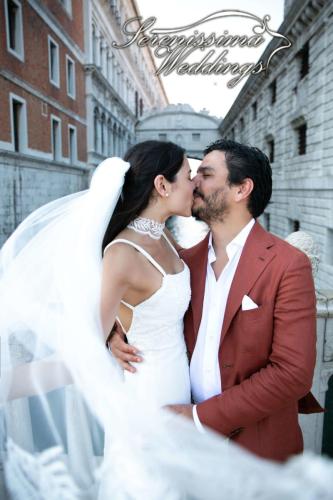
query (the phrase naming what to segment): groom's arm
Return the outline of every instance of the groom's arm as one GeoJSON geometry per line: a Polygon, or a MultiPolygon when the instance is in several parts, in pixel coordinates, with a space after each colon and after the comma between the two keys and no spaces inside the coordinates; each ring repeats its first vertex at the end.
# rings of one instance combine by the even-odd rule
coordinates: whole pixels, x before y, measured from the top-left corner
{"type": "Polygon", "coordinates": [[[274,310],[274,328],[271,354],[266,366],[239,384],[227,389],[220,395],[211,398],[197,405],[197,413],[201,423],[223,434],[228,436],[240,428],[247,427],[280,410],[292,402],[296,402],[310,391],[311,387],[316,356],[315,352],[316,338],[316,301],[311,266],[308,259],[305,255],[297,253],[286,270],[280,284],[274,310]]]}

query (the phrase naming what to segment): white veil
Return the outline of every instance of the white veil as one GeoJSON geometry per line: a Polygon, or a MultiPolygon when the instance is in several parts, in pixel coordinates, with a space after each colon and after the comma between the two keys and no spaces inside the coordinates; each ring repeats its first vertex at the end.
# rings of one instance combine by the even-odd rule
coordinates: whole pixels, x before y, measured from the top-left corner
{"type": "Polygon", "coordinates": [[[193,424],[162,410],[152,410],[134,395],[127,393],[118,369],[104,344],[99,312],[102,257],[101,251],[103,235],[120,195],[129,164],[118,158],[111,158],[104,161],[95,171],[89,189],[54,201],[34,212],[22,223],[4,245],[0,255],[0,297],[1,367],[0,390],[0,450],[3,464],[5,484],[0,480],[0,498],[5,494],[18,500],[87,499],[137,500],[216,499],[328,499],[333,497],[332,464],[318,457],[305,456],[294,459],[285,467],[257,459],[210,432],[198,434],[193,424]],[[104,456],[103,432],[107,429],[112,445],[104,456]]]}

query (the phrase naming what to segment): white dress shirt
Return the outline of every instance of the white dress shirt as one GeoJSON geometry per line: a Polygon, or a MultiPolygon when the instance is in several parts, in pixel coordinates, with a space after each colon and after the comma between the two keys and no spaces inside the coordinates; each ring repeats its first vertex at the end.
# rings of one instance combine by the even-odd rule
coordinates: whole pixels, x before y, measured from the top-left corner
{"type": "MultiPolygon", "coordinates": [[[[221,332],[224,318],[227,301],[230,289],[245,243],[256,220],[252,219],[226,247],[226,251],[228,260],[217,281],[211,264],[216,261],[216,256],[212,241],[212,233],[210,233],[208,248],[208,258],[204,298],[202,316],[197,339],[190,365],[190,374],[192,394],[195,403],[199,403],[214,396],[222,393],[221,379],[218,356],[221,332]]],[[[196,406],[193,406],[193,415],[194,421],[198,429],[202,432],[203,428],[197,415],[196,406]]]]}

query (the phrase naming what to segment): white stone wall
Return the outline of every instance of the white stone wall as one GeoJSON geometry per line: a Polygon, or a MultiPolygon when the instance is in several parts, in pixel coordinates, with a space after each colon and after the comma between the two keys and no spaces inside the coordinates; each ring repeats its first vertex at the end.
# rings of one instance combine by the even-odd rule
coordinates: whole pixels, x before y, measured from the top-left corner
{"type": "Polygon", "coordinates": [[[293,220],[299,221],[301,229],[311,234],[319,245],[321,261],[317,278],[317,286],[326,289],[333,289],[333,59],[330,47],[333,41],[333,3],[326,0],[318,2],[296,0],[289,3],[294,13],[288,25],[288,15],[283,25],[285,34],[292,42],[292,47],[275,60],[268,77],[253,77],[248,80],[220,127],[221,135],[257,146],[268,154],[269,150],[267,140],[271,139],[275,141],[273,168],[273,191],[272,202],[265,212],[270,215],[270,230],[283,238],[293,230],[293,220]],[[302,80],[299,75],[300,62],[297,53],[307,42],[309,46],[309,72],[302,80]],[[306,154],[298,154],[297,146],[298,140],[295,127],[305,121],[307,128],[306,140],[307,144],[306,154]],[[271,105],[269,85],[276,79],[276,102],[271,105]],[[257,119],[254,120],[251,105],[257,101],[257,119]],[[244,119],[244,126],[241,131],[240,118],[244,119]]]}
{"type": "Polygon", "coordinates": [[[50,201],[74,192],[86,189],[88,180],[87,171],[82,169],[69,167],[53,162],[47,167],[44,162],[31,158],[32,159],[13,153],[5,153],[0,156],[0,183],[1,187],[0,208],[0,247],[21,221],[37,208],[50,201]]]}

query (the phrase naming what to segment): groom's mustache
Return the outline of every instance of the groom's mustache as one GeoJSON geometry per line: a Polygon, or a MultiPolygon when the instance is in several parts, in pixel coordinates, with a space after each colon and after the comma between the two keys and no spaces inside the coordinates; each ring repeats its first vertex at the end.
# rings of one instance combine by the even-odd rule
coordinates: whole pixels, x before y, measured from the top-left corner
{"type": "Polygon", "coordinates": [[[202,198],[203,199],[204,199],[204,195],[199,191],[196,189],[193,191],[193,195],[194,197],[198,196],[202,198]]]}

